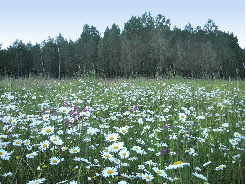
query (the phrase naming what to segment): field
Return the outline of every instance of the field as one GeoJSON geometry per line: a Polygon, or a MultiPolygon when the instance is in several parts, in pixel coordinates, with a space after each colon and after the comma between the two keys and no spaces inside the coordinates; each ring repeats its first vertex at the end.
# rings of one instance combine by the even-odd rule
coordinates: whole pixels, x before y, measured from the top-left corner
{"type": "Polygon", "coordinates": [[[20,183],[51,183],[110,183],[114,184],[123,183],[176,183],[195,184],[206,183],[245,183],[245,86],[244,81],[231,81],[202,79],[198,80],[192,79],[187,80],[183,79],[117,79],[109,80],[85,78],[81,79],[54,80],[50,79],[46,80],[32,78],[28,79],[15,79],[5,78],[0,81],[0,157],[0,182],[5,184],[20,183]]]}

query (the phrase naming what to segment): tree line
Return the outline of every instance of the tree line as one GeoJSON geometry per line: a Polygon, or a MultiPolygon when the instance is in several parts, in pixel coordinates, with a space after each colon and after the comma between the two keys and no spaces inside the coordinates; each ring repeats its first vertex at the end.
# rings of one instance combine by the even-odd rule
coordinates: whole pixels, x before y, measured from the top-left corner
{"type": "Polygon", "coordinates": [[[111,78],[118,77],[155,77],[159,76],[164,77],[177,76],[201,78],[203,77],[220,78],[239,78],[244,79],[245,73],[245,48],[243,49],[239,46],[237,37],[231,33],[229,34],[218,29],[213,20],[209,19],[202,29],[200,25],[194,29],[189,22],[183,30],[175,26],[171,31],[171,21],[160,14],[154,19],[150,13],[145,13],[141,16],[133,16],[124,25],[122,33],[116,24],[113,24],[111,28],[107,27],[102,38],[96,28],[85,23],[81,36],[75,41],[65,39],[60,33],[56,38],[49,38],[41,43],[33,45],[30,43],[24,44],[21,40],[17,40],[10,46],[6,49],[0,49],[0,74],[15,77],[26,77],[33,75],[58,78],[59,77],[69,77],[81,75],[95,75],[99,77],[111,78]]]}

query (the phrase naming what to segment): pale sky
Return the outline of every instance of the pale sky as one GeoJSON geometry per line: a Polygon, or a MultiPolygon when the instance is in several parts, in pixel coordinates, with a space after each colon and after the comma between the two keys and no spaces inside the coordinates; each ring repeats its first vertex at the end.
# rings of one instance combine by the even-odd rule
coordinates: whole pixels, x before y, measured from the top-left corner
{"type": "Polygon", "coordinates": [[[102,0],[98,1],[92,0],[8,0],[1,0],[0,7],[0,43],[2,43],[2,48],[5,49],[12,44],[16,39],[21,40],[25,43],[31,41],[31,44],[40,43],[49,37],[54,38],[60,33],[67,39],[77,40],[80,36],[86,23],[90,26],[95,26],[100,32],[102,37],[107,26],[111,28],[112,24],[117,24],[122,31],[125,23],[133,16],[140,16],[146,12],[150,12],[154,18],[159,14],[161,14],[171,21],[171,29],[175,26],[183,30],[189,21],[194,29],[199,25],[203,28],[208,19],[212,19],[220,30],[232,33],[237,36],[239,45],[245,49],[245,0],[142,0],[102,0]]]}

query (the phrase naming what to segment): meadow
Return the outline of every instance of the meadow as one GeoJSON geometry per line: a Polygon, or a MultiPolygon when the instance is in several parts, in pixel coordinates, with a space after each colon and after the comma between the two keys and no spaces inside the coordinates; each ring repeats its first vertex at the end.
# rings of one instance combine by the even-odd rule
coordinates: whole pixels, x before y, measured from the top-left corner
{"type": "Polygon", "coordinates": [[[0,182],[4,184],[23,183],[51,183],[104,183],[108,184],[143,183],[157,184],[162,183],[187,184],[216,183],[245,183],[245,81],[231,80],[189,79],[113,79],[109,80],[86,78],[60,80],[48,79],[49,80],[31,78],[27,79],[19,79],[3,78],[0,83],[0,158],[0,182]]]}

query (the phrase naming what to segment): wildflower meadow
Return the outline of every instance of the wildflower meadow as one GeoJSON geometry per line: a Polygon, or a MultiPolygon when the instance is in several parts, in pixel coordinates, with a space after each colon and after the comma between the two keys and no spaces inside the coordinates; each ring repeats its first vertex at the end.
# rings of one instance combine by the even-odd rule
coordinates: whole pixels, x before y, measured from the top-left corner
{"type": "Polygon", "coordinates": [[[216,184],[245,183],[245,86],[244,81],[234,80],[186,79],[113,79],[109,80],[88,78],[68,79],[62,80],[29,78],[19,79],[3,78],[0,83],[0,182],[4,184],[20,183],[25,184],[39,183],[50,184],[74,183],[139,184],[150,183],[199,184],[207,183],[216,184]]]}

